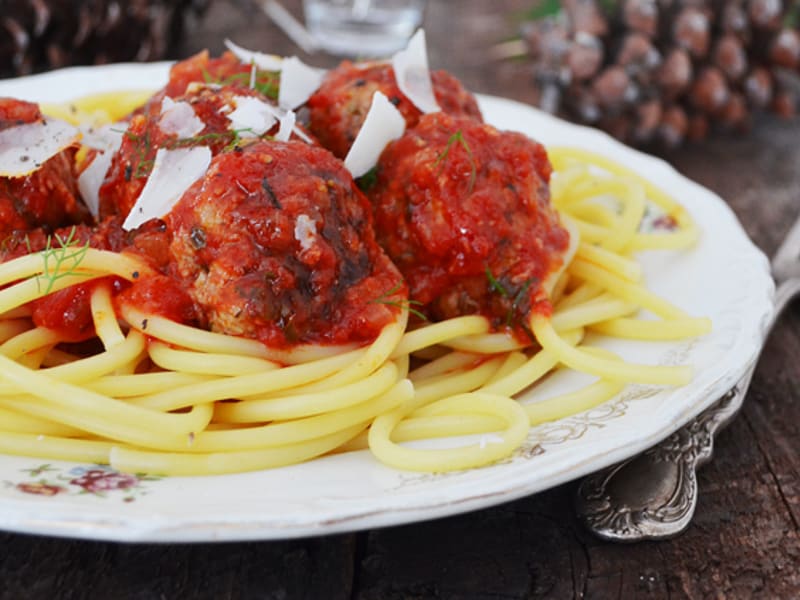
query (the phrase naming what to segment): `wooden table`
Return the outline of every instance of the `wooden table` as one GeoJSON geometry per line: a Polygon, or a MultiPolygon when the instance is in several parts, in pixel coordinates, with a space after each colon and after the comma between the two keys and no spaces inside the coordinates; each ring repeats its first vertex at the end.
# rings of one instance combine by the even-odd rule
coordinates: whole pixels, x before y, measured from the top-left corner
{"type": "MultiPolygon", "coordinates": [[[[800,597],[800,365],[800,307],[795,306],[779,323],[767,345],[742,413],[717,439],[714,461],[700,470],[700,497],[694,522],[682,536],[670,541],[620,545],[597,541],[576,522],[572,507],[576,481],[503,506],[432,522],[325,537],[278,542],[182,545],[125,545],[0,534],[0,598],[49,598],[333,598],[385,599],[396,598],[673,598],[800,597]]],[[[754,240],[768,255],[773,252],[800,209],[800,122],[763,118],[749,138],[720,137],[703,144],[666,153],[665,158],[686,175],[717,192],[729,202],[754,240]]],[[[485,48],[515,32],[511,14],[531,4],[526,0],[432,0],[426,18],[432,65],[453,71],[471,90],[530,101],[532,92],[524,63],[490,63],[485,48]]],[[[184,56],[205,46],[218,53],[226,36],[245,46],[285,53],[298,52],[264,16],[218,0],[203,23],[196,26],[178,53],[184,56]]],[[[299,15],[299,2],[286,3],[299,15]]],[[[314,58],[317,63],[333,64],[334,60],[314,58]]]]}

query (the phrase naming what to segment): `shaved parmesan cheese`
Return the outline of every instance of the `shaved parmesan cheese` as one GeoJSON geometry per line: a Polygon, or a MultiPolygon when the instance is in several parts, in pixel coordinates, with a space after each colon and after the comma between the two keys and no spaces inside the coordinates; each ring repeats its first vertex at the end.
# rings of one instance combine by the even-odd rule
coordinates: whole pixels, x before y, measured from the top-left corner
{"type": "Polygon", "coordinates": [[[81,127],[81,145],[98,151],[89,166],[79,175],[77,182],[80,193],[86,205],[96,219],[99,213],[99,190],[103,183],[111,164],[114,153],[118,150],[122,142],[126,123],[115,123],[102,126],[95,126],[81,127]]]}
{"type": "MultiPolygon", "coordinates": [[[[281,76],[278,103],[283,109],[293,109],[303,104],[319,87],[326,72],[324,69],[318,69],[305,64],[296,56],[285,58],[248,50],[237,45],[230,40],[226,40],[225,45],[241,62],[254,65],[260,69],[270,71],[281,71],[281,76]]],[[[254,87],[254,78],[251,72],[251,87],[254,87]]]]}
{"type": "Polygon", "coordinates": [[[251,66],[250,72],[249,89],[253,90],[256,86],[257,76],[257,66],[253,63],[251,66]]]}
{"type": "Polygon", "coordinates": [[[292,131],[295,135],[304,141],[309,144],[313,143],[312,139],[299,127],[295,125],[292,131]]]}
{"type": "Polygon", "coordinates": [[[234,96],[233,101],[236,107],[233,111],[226,115],[230,121],[229,130],[239,130],[241,137],[257,137],[269,130],[275,123],[274,107],[258,98],[246,96],[234,96]]]}
{"type": "Polygon", "coordinates": [[[175,135],[181,139],[194,137],[198,134],[205,128],[205,124],[196,114],[193,108],[188,102],[182,101],[176,102],[168,96],[163,99],[161,107],[161,115],[159,121],[159,128],[165,133],[169,135],[175,135]]]}
{"type": "Polygon", "coordinates": [[[281,74],[278,104],[284,109],[294,109],[305,103],[312,94],[320,87],[326,71],[308,66],[296,57],[284,58],[281,74]]]}
{"type": "Polygon", "coordinates": [[[424,113],[436,112],[440,110],[434,94],[428,63],[424,29],[419,29],[411,38],[406,48],[396,53],[392,59],[394,73],[399,89],[416,107],[424,113]]]}
{"type": "Polygon", "coordinates": [[[95,126],[81,127],[81,145],[98,151],[89,166],[79,175],[77,182],[82,198],[93,216],[97,219],[99,212],[99,190],[110,167],[114,153],[118,150],[122,142],[125,130],[127,126],[125,123],[115,123],[102,126],[95,126]]]}
{"type": "Polygon", "coordinates": [[[111,165],[113,154],[112,150],[104,152],[98,152],[89,165],[81,174],[78,178],[78,187],[82,197],[87,207],[93,216],[97,219],[99,212],[99,190],[105,179],[107,172],[111,165]]]}
{"type": "Polygon", "coordinates": [[[388,143],[402,136],[405,130],[405,119],[393,104],[380,91],[373,94],[372,102],[368,113],[344,161],[345,166],[354,177],[359,177],[369,171],[377,162],[383,150],[388,143]]]}
{"type": "Polygon", "coordinates": [[[295,124],[296,122],[296,114],[291,110],[285,110],[272,105],[268,105],[272,115],[279,121],[279,131],[274,135],[274,139],[280,141],[287,141],[290,139],[292,132],[296,130],[295,124]]]}
{"type": "Polygon", "coordinates": [[[287,142],[290,138],[292,133],[295,129],[296,117],[295,111],[289,110],[279,117],[279,122],[280,124],[278,132],[274,136],[275,140],[287,142]]]}
{"type": "Polygon", "coordinates": [[[294,229],[294,237],[300,244],[302,251],[307,251],[313,246],[317,232],[317,226],[315,221],[305,214],[300,214],[297,219],[294,229]]]}
{"type": "Polygon", "coordinates": [[[0,131],[0,176],[7,177],[20,177],[25,176],[37,170],[49,159],[76,142],[79,137],[79,130],[66,122],[55,119],[41,121],[15,126],[0,131]]]}
{"type": "Polygon", "coordinates": [[[145,185],[122,226],[127,231],[134,229],[151,219],[160,218],[167,214],[192,184],[204,175],[210,164],[212,155],[209,147],[197,147],[176,149],[172,150],[161,148],[156,153],[153,168],[145,185]]]}
{"type": "Polygon", "coordinates": [[[101,151],[116,151],[121,144],[127,125],[126,123],[114,123],[101,126],[79,126],[81,136],[80,143],[84,146],[101,151]]]}
{"type": "Polygon", "coordinates": [[[239,46],[227,38],[224,45],[242,62],[248,64],[255,64],[259,69],[269,71],[281,71],[283,59],[276,55],[272,55],[249,50],[239,46]]]}

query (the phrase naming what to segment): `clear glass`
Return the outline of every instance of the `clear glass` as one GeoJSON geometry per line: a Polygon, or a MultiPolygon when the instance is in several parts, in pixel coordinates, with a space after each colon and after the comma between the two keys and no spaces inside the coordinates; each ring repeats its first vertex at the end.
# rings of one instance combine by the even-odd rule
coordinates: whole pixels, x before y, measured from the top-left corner
{"type": "Polygon", "coordinates": [[[388,56],[404,47],[409,38],[421,24],[426,0],[304,0],[306,26],[315,39],[320,48],[333,54],[352,57],[381,57],[388,56]]]}

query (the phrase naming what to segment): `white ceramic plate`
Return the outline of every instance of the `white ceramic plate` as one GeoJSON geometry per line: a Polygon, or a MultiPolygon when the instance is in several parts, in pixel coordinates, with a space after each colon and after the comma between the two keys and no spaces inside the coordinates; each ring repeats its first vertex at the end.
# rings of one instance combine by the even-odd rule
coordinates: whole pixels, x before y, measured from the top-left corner
{"type": "MultiPolygon", "coordinates": [[[[689,363],[697,369],[694,381],[683,389],[664,389],[633,386],[615,399],[586,413],[533,428],[523,448],[511,459],[491,467],[444,475],[428,475],[397,471],[381,465],[365,452],[324,458],[293,467],[237,475],[200,478],[143,478],[116,473],[105,467],[49,462],[37,459],[0,456],[0,528],[13,531],[94,539],[156,542],[273,539],[322,534],[424,520],[485,507],[541,491],[619,461],[656,443],[715,401],[732,386],[754,358],[762,342],[764,325],[772,310],[773,286],[764,256],[751,244],[731,211],[717,196],[679,175],[665,163],[623,146],[601,133],[560,121],[521,104],[493,97],[481,97],[481,104],[488,121],[502,128],[521,130],[546,144],[575,145],[606,154],[631,167],[674,194],[687,207],[704,232],[698,246],[690,252],[649,253],[643,257],[649,286],[693,314],[712,317],[714,333],[699,340],[675,343],[602,342],[634,360],[662,364],[689,363]]],[[[90,93],[124,89],[156,89],[166,79],[166,64],[69,69],[33,77],[0,82],[0,94],[38,101],[62,101],[90,93]]],[[[576,383],[568,376],[535,393],[545,395],[576,383]]]]}

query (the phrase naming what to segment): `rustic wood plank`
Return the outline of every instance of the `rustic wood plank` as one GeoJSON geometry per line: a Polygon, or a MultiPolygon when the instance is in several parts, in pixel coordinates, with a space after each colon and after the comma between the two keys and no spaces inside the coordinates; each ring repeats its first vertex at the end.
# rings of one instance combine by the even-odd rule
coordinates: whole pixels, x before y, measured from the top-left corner
{"type": "Polygon", "coordinates": [[[343,535],[270,543],[207,544],[187,545],[118,544],[54,539],[0,533],[0,599],[41,599],[126,598],[148,600],[154,598],[326,598],[344,600],[351,597],[356,535],[343,535]]]}

